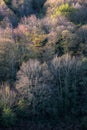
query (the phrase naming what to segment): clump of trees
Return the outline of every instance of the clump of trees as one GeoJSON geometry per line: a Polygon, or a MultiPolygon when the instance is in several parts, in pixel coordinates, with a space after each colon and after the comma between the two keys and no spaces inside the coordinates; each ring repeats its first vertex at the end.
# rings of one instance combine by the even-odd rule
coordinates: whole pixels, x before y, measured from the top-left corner
{"type": "MultiPolygon", "coordinates": [[[[65,55],[62,57],[56,57],[50,62],[46,64],[47,63],[45,63],[41,65],[40,64],[38,61],[31,61],[31,60],[25,64],[23,64],[19,71],[17,75],[18,75],[17,88],[22,95],[23,97],[27,97],[29,99],[28,103],[34,105],[34,111],[37,110],[43,109],[42,112],[45,113],[45,112],[49,114],[53,113],[53,115],[59,114],[63,114],[64,115],[68,113],[73,115],[73,114],[74,111],[75,113],[75,110],[79,111],[79,106],[80,108],[81,106],[78,105],[79,101],[79,96],[82,96],[80,97],[84,98],[85,87],[83,90],[82,94],[83,95],[79,95],[80,89],[84,86],[79,84],[84,84],[83,78],[82,80],[81,77],[81,70],[83,69],[83,65],[85,61],[84,62],[74,57],[71,58],[69,55],[65,55]],[[46,102],[45,100],[44,98],[46,98],[46,102]],[[31,99],[30,101],[29,98],[31,99]],[[43,106],[46,105],[48,106],[43,106]],[[40,99],[40,103],[39,101],[40,99]],[[46,103],[47,101],[47,105],[46,103]]],[[[75,114],[79,114],[81,113],[77,112],[75,114]]],[[[83,77],[85,78],[85,74],[83,77]]],[[[86,101],[85,99],[84,101],[86,101]]],[[[33,109],[32,110],[33,112],[33,109]]],[[[40,112],[39,113],[40,115],[40,112]]]]}
{"type": "Polygon", "coordinates": [[[65,56],[59,57],[55,56],[51,61],[42,63],[36,60],[32,60],[32,59],[25,63],[23,63],[19,70],[17,74],[16,89],[17,90],[12,89],[6,84],[1,85],[1,95],[0,93],[1,98],[0,101],[2,113],[2,123],[3,121],[6,123],[6,127],[8,124],[13,125],[15,121],[17,116],[22,117],[27,116],[28,118],[31,114],[40,118],[42,117],[46,118],[49,117],[55,119],[57,119],[61,117],[65,118],[66,116],[71,117],[74,119],[81,116],[82,120],[87,113],[86,107],[87,109],[86,99],[87,93],[86,89],[87,79],[86,75],[87,65],[87,61],[86,59],[82,60],[77,57],[71,57],[70,55],[66,54],[65,56]],[[10,118],[10,119],[8,123],[7,119],[10,118]]]}
{"type": "Polygon", "coordinates": [[[50,0],[24,0],[20,1],[12,0],[5,0],[0,2],[0,116],[0,125],[10,126],[11,125],[15,125],[16,122],[21,119],[30,119],[34,120],[35,118],[40,119],[52,119],[55,121],[63,120],[63,118],[69,122],[69,120],[78,120],[82,130],[83,128],[87,129],[87,86],[87,25],[87,15],[86,10],[87,2],[84,0],[59,0],[54,2],[50,0]]]}

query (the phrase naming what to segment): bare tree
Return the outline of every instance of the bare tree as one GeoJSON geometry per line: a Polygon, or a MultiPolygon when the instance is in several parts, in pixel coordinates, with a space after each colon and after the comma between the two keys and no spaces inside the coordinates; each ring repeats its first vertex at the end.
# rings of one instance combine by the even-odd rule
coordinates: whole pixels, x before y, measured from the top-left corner
{"type": "Polygon", "coordinates": [[[58,93],[58,103],[61,110],[66,112],[69,108],[72,101],[73,105],[75,105],[76,99],[76,95],[77,89],[76,91],[77,85],[77,83],[79,79],[78,75],[80,70],[81,64],[81,63],[77,58],[73,57],[72,57],[67,54],[68,55],[65,55],[61,57],[55,57],[52,61],[48,68],[49,68],[51,73],[53,77],[52,83],[53,83],[56,88],[56,90],[58,93]],[[71,95],[71,97],[72,97],[73,94],[73,98],[72,98],[69,98],[70,94],[71,95]]]}
{"type": "Polygon", "coordinates": [[[26,63],[23,63],[20,69],[20,70],[17,75],[19,76],[17,76],[19,80],[18,79],[17,85],[17,89],[19,89],[20,90],[22,95],[25,97],[27,94],[27,97],[30,91],[30,89],[31,89],[38,86],[39,80],[40,82],[41,72],[41,68],[40,63],[36,60],[30,60],[26,63]]]}

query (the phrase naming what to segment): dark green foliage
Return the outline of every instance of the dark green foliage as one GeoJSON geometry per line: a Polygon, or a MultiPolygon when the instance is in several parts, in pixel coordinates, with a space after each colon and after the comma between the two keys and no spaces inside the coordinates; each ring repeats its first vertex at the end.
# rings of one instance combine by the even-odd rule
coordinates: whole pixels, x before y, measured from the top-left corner
{"type": "Polygon", "coordinates": [[[16,117],[15,112],[14,114],[10,108],[4,108],[2,114],[2,119],[1,117],[2,121],[2,124],[6,127],[8,127],[14,125],[16,121],[16,117]]]}
{"type": "Polygon", "coordinates": [[[11,4],[11,1],[13,0],[4,0],[6,4],[11,4]]]}
{"type": "Polygon", "coordinates": [[[17,104],[17,106],[16,110],[15,110],[18,117],[21,118],[25,118],[29,117],[29,112],[27,107],[27,103],[26,100],[22,99],[20,99],[17,104]]]}

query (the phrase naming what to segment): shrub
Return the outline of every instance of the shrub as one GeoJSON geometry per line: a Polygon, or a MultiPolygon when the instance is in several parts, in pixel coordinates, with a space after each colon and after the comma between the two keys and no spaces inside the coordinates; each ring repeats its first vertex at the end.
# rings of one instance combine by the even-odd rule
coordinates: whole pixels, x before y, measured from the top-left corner
{"type": "Polygon", "coordinates": [[[11,0],[4,0],[6,4],[10,4],[11,2],[11,0]]]}
{"type": "Polygon", "coordinates": [[[23,99],[19,99],[18,103],[17,104],[16,110],[17,116],[24,118],[24,117],[28,117],[29,115],[27,111],[27,102],[23,99]]]}
{"type": "Polygon", "coordinates": [[[24,98],[23,100],[22,98],[20,101],[19,99],[18,106],[20,109],[24,109],[26,105],[25,102],[24,98]]]}
{"type": "Polygon", "coordinates": [[[16,116],[14,112],[11,112],[13,111],[9,108],[4,108],[2,114],[2,124],[7,127],[8,127],[15,124],[16,122],[16,116]]]}

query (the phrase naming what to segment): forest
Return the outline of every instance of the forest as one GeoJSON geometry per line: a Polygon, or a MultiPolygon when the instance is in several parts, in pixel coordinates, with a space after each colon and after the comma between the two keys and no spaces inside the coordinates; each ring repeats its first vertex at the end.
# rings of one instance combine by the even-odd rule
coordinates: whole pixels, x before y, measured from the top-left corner
{"type": "Polygon", "coordinates": [[[87,130],[87,0],[0,0],[0,130],[63,130],[87,130]]]}

